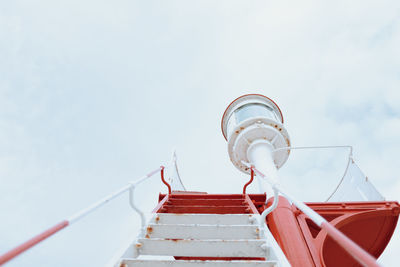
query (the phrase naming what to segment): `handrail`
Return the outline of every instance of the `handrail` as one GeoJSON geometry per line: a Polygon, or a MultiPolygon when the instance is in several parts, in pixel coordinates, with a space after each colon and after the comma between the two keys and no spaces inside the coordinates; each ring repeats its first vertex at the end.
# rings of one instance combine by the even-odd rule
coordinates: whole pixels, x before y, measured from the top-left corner
{"type": "Polygon", "coordinates": [[[266,237],[266,243],[270,245],[274,254],[276,255],[273,255],[277,258],[279,263],[280,263],[279,266],[284,267],[291,267],[291,266],[286,256],[283,252],[281,248],[272,234],[268,227],[265,223],[263,223],[260,228],[262,229],[264,237],[265,235],[266,237]]]}
{"type": "MultiPolygon", "coordinates": [[[[141,183],[154,175],[159,172],[161,172],[163,180],[163,176],[164,166],[160,166],[160,167],[156,169],[144,176],[135,181],[129,183],[121,188],[110,194],[86,208],[79,211],[68,218],[60,222],[41,233],[37,235],[18,246],[10,250],[4,254],[0,256],[0,266],[4,264],[46,239],[63,229],[72,224],[78,221],[84,217],[117,197],[121,195],[129,190],[130,194],[130,202],[131,206],[141,217],[142,229],[145,223],[145,218],[143,212],[138,209],[134,204],[133,195],[135,187],[141,183]]],[[[169,188],[169,193],[171,193],[169,184],[163,181],[169,188]]]]}
{"type": "Polygon", "coordinates": [[[260,217],[260,225],[263,225],[265,222],[267,215],[273,211],[278,205],[279,199],[279,191],[275,188],[273,188],[274,196],[273,202],[272,205],[263,211],[260,217]]]}
{"type": "MultiPolygon", "coordinates": [[[[248,163],[248,167],[249,167],[270,184],[274,191],[277,191],[287,198],[290,201],[316,224],[322,229],[326,231],[329,236],[334,240],[352,256],[359,263],[364,266],[372,266],[376,267],[380,266],[376,261],[376,259],[336,228],[316,212],[310,208],[303,202],[298,200],[290,194],[283,189],[279,183],[275,182],[257,169],[249,164],[248,163]]],[[[275,196],[274,201],[278,198],[275,196]]]]}
{"type": "Polygon", "coordinates": [[[244,185],[243,190],[243,194],[246,194],[246,190],[249,185],[253,182],[254,178],[254,172],[255,171],[251,170],[251,177],[249,181],[244,185]]]}
{"type": "Polygon", "coordinates": [[[290,147],[286,147],[280,148],[273,150],[273,153],[284,150],[302,149],[319,149],[336,148],[349,148],[350,150],[350,156],[352,156],[353,151],[353,147],[349,145],[338,145],[334,146],[306,146],[290,147]]]}
{"type": "Polygon", "coordinates": [[[163,183],[167,186],[168,190],[168,194],[171,194],[172,190],[171,192],[171,188],[170,184],[168,184],[165,180],[164,175],[164,171],[165,167],[163,166],[161,166],[161,179],[163,183]]]}

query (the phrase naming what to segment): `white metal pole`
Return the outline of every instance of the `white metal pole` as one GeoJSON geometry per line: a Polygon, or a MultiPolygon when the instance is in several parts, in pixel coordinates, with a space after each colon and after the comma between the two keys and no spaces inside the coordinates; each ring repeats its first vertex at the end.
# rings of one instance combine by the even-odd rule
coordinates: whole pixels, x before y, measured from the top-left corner
{"type": "MultiPolygon", "coordinates": [[[[264,140],[257,140],[252,143],[247,151],[248,160],[249,159],[251,164],[255,166],[255,168],[268,175],[269,180],[274,184],[278,184],[278,173],[273,158],[273,152],[274,148],[268,141],[264,140]]],[[[264,186],[262,185],[263,181],[259,183],[262,187],[263,192],[266,192],[268,197],[274,195],[274,192],[270,186],[264,186]]],[[[264,180],[256,176],[259,181],[264,180]]]]}

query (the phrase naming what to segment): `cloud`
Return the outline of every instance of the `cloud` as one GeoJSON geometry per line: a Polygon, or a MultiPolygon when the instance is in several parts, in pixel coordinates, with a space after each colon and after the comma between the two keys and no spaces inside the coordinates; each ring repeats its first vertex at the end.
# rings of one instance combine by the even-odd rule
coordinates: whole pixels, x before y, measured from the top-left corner
{"type": "MultiPolygon", "coordinates": [[[[249,178],[232,167],[226,151],[226,144],[219,129],[222,113],[231,100],[244,93],[262,93],[274,99],[282,108],[288,130],[294,145],[349,144],[355,146],[355,157],[360,166],[381,192],[391,198],[398,197],[400,190],[396,185],[399,120],[399,61],[400,33],[399,4],[395,1],[344,1],[324,3],[312,0],[299,3],[284,1],[217,1],[188,2],[184,1],[147,1],[143,2],[71,1],[15,1],[0,3],[0,182],[0,209],[8,216],[0,224],[1,240],[0,253],[50,225],[62,219],[129,181],[144,174],[169,160],[171,148],[177,146],[182,178],[188,189],[213,192],[240,192],[242,185],[249,178]]],[[[23,264],[46,266],[97,265],[105,263],[127,234],[138,228],[138,218],[130,211],[126,197],[86,219],[28,253],[9,266],[19,266],[23,264]]],[[[162,187],[157,178],[139,192],[138,199],[145,210],[151,210],[162,187]]],[[[394,265],[393,256],[399,245],[395,242],[383,255],[382,264],[394,265]]],[[[302,160],[292,156],[286,167],[295,169],[302,160]]],[[[318,175],[320,170],[311,170],[309,174],[318,175]]]]}

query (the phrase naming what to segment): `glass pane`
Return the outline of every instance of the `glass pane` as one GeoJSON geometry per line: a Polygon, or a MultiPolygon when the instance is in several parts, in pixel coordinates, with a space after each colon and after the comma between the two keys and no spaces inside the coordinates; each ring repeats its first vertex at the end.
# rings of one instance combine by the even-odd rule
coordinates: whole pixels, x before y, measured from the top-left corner
{"type": "Polygon", "coordinates": [[[250,103],[252,104],[247,104],[239,108],[235,111],[235,115],[237,124],[249,118],[258,117],[264,117],[269,118],[274,120],[278,120],[277,119],[272,109],[272,108],[269,107],[265,105],[256,103],[250,103]]]}
{"type": "Polygon", "coordinates": [[[186,190],[181,180],[178,170],[176,160],[176,155],[174,152],[173,157],[173,162],[174,162],[170,167],[166,169],[167,180],[171,187],[171,190],[174,191],[186,191],[186,190]]]}
{"type": "Polygon", "coordinates": [[[342,180],[332,195],[331,195],[328,200],[330,202],[355,201],[383,201],[384,197],[380,194],[368,179],[362,172],[352,159],[347,170],[347,171],[342,180]]]}
{"type": "Polygon", "coordinates": [[[297,149],[291,150],[289,159],[283,167],[279,170],[280,178],[280,182],[287,191],[300,200],[307,202],[341,202],[350,201],[384,201],[384,198],[360,169],[351,157],[350,159],[348,149],[297,149]]]}

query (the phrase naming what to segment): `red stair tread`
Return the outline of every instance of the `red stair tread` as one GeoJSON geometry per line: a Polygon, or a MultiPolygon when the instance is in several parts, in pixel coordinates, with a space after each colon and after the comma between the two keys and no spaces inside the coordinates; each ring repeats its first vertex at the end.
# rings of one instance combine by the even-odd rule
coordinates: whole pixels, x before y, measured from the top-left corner
{"type": "Polygon", "coordinates": [[[168,205],[173,205],[182,206],[186,205],[195,206],[235,206],[245,205],[245,203],[244,199],[171,199],[169,200],[168,201],[168,205]]]}
{"type": "Polygon", "coordinates": [[[208,214],[206,213],[215,214],[245,214],[250,213],[250,208],[246,206],[163,206],[161,210],[161,213],[197,213],[208,214]]]}
{"type": "Polygon", "coordinates": [[[154,212],[163,213],[176,213],[180,214],[184,213],[197,214],[250,214],[259,213],[254,203],[257,202],[265,203],[266,194],[253,195],[239,194],[181,194],[173,193],[169,195],[160,194],[159,199],[159,204],[154,212]]]}
{"type": "Polygon", "coordinates": [[[170,197],[172,199],[197,199],[201,198],[204,199],[244,199],[244,195],[242,194],[225,194],[227,195],[219,194],[171,194],[170,197]]]}

